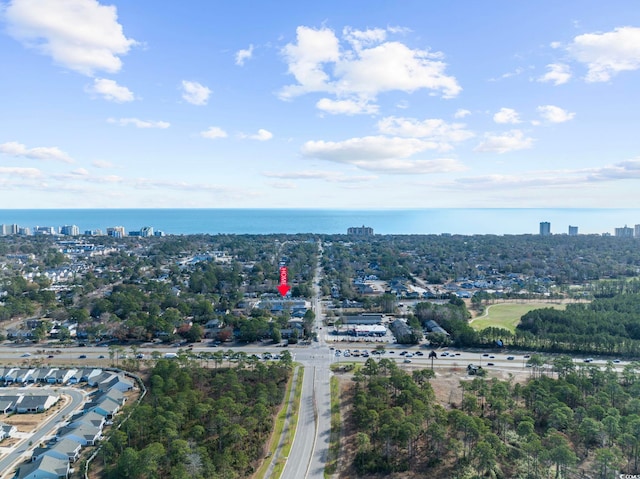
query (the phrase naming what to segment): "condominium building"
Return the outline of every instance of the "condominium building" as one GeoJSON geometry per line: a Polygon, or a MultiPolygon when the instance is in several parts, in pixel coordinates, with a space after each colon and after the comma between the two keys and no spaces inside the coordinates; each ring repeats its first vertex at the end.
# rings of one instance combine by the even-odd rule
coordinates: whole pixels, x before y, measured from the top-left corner
{"type": "Polygon", "coordinates": [[[17,235],[19,232],[20,227],[16,224],[11,224],[9,225],[3,224],[1,225],[0,226],[0,235],[4,236],[11,235],[17,235]]]}
{"type": "Polygon", "coordinates": [[[57,233],[56,228],[55,228],[51,226],[35,226],[33,232],[34,235],[56,235],[57,233]]]}
{"type": "Polygon", "coordinates": [[[617,237],[632,238],[634,235],[634,229],[625,225],[624,227],[616,228],[615,229],[615,236],[617,237]]]}
{"type": "Polygon", "coordinates": [[[571,236],[577,236],[578,234],[578,227],[576,226],[569,226],[568,229],[568,235],[571,236]]]}
{"type": "Polygon", "coordinates": [[[540,231],[540,235],[543,236],[551,235],[551,226],[550,222],[540,222],[540,226],[539,231],[540,231]]]}
{"type": "Polygon", "coordinates": [[[363,225],[362,227],[352,227],[348,228],[347,234],[349,235],[362,236],[373,236],[374,232],[373,228],[369,227],[367,227],[363,225]]]}
{"type": "Polygon", "coordinates": [[[108,227],[107,230],[107,235],[110,236],[118,238],[122,238],[126,236],[125,228],[122,226],[117,226],[113,227],[108,227]]]}
{"type": "Polygon", "coordinates": [[[75,225],[65,225],[61,227],[61,234],[63,235],[74,236],[78,236],[80,233],[79,227],[75,225]]]}

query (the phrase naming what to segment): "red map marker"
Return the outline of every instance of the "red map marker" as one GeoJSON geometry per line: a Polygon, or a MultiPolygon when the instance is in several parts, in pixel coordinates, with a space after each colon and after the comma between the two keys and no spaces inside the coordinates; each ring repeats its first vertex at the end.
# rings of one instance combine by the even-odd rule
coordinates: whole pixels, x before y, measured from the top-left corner
{"type": "Polygon", "coordinates": [[[289,292],[290,288],[290,287],[287,283],[287,267],[285,266],[281,266],[279,272],[280,270],[280,283],[278,287],[278,290],[283,297],[289,292]]]}

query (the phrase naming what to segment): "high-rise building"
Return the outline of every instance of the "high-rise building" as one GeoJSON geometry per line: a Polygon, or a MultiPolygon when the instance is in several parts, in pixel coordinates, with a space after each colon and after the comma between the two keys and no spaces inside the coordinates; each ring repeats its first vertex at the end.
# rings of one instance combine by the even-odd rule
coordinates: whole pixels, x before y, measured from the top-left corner
{"type": "Polygon", "coordinates": [[[57,233],[55,228],[51,226],[35,226],[33,232],[34,235],[56,235],[57,233]]]}
{"type": "Polygon", "coordinates": [[[63,235],[74,236],[78,236],[80,233],[79,227],[75,225],[65,225],[61,227],[61,234],[63,235]]]}
{"type": "Polygon", "coordinates": [[[624,227],[616,228],[615,229],[615,236],[617,237],[632,238],[634,235],[634,229],[625,225],[624,227]]]}
{"type": "Polygon", "coordinates": [[[578,234],[578,227],[576,226],[569,226],[568,229],[568,235],[571,236],[577,236],[578,234]]]}
{"type": "Polygon", "coordinates": [[[539,232],[540,230],[540,235],[543,236],[551,235],[551,226],[550,222],[540,222],[540,227],[539,232]]]}
{"type": "Polygon", "coordinates": [[[636,238],[640,238],[640,224],[636,224],[634,227],[634,237],[636,238]]]}
{"type": "Polygon", "coordinates": [[[374,234],[373,228],[369,227],[367,227],[363,225],[362,227],[352,227],[348,228],[347,234],[349,235],[362,236],[373,236],[374,234]]]}
{"type": "Polygon", "coordinates": [[[107,235],[110,236],[118,238],[122,238],[126,236],[125,228],[122,226],[117,226],[113,227],[108,227],[107,230],[107,235]]]}
{"type": "Polygon", "coordinates": [[[145,226],[140,229],[140,236],[143,237],[150,237],[154,236],[154,231],[153,227],[149,226],[145,226]]]}

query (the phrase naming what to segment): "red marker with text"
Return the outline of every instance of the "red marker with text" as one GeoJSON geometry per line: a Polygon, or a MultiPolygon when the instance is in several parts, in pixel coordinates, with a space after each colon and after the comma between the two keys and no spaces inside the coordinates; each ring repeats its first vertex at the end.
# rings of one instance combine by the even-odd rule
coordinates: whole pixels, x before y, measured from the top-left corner
{"type": "Polygon", "coordinates": [[[287,283],[287,267],[285,266],[281,266],[279,272],[280,270],[280,283],[278,287],[278,290],[283,297],[289,292],[290,288],[290,287],[287,283]]]}

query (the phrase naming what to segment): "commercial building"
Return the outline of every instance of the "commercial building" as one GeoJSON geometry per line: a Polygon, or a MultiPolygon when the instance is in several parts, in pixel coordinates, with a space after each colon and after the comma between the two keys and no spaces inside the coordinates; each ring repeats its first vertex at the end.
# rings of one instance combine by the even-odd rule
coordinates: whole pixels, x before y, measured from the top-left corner
{"type": "Polygon", "coordinates": [[[571,236],[578,236],[578,227],[576,226],[569,226],[568,229],[568,235],[571,236]]]}

